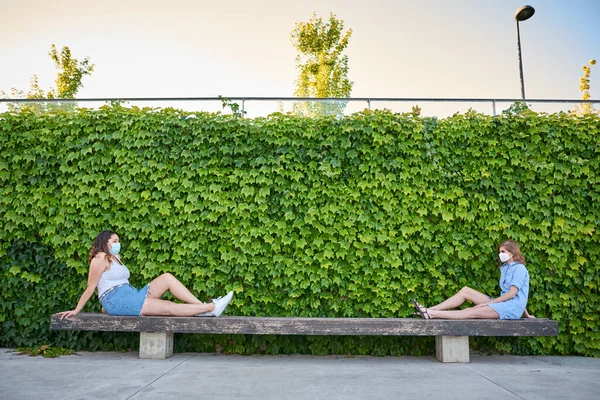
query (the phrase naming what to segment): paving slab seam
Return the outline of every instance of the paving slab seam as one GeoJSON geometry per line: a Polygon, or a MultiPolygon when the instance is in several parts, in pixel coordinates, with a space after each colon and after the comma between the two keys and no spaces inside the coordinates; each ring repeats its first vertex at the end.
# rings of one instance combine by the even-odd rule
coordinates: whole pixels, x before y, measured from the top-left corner
{"type": "Polygon", "coordinates": [[[192,355],[174,366],[167,371],[166,371],[162,374],[139,389],[134,393],[125,399],[127,400],[131,399],[138,395],[138,393],[139,393],[147,388],[151,385],[158,381],[160,379],[171,373],[174,370],[178,368],[183,364],[196,357],[198,357],[196,355],[192,355]]]}
{"type": "Polygon", "coordinates": [[[527,400],[507,388],[496,382],[484,375],[475,370],[468,365],[464,365],[465,367],[481,377],[493,384],[522,400],[527,400]]]}

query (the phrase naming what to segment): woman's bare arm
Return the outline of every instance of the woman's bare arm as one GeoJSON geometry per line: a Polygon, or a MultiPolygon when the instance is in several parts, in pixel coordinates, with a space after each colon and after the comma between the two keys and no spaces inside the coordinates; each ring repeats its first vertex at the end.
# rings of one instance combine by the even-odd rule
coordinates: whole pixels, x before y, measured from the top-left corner
{"type": "Polygon", "coordinates": [[[524,312],[524,314],[526,318],[530,318],[532,319],[536,318],[536,317],[528,313],[527,309],[525,309],[524,312]]]}
{"type": "Polygon", "coordinates": [[[104,257],[104,253],[99,253],[92,261],[90,265],[90,270],[89,270],[87,287],[81,296],[75,309],[68,311],[57,313],[61,316],[61,320],[77,314],[81,311],[94,292],[97,286],[102,273],[107,269],[108,265],[104,257]]]}
{"type": "Polygon", "coordinates": [[[515,297],[518,292],[519,289],[515,286],[511,286],[509,292],[508,292],[504,295],[489,301],[490,302],[480,304],[475,306],[475,308],[479,308],[491,304],[495,303],[499,303],[510,300],[511,299],[515,297]]]}

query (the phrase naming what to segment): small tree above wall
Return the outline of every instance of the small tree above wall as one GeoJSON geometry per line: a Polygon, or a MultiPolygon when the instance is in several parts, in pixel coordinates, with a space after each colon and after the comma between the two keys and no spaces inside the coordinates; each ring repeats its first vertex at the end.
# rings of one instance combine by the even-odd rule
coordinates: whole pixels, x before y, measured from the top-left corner
{"type": "MultiPolygon", "coordinates": [[[[584,73],[580,80],[580,85],[579,89],[582,93],[582,100],[587,100],[591,98],[590,89],[590,83],[591,67],[596,64],[596,59],[591,59],[588,65],[581,66],[584,73]]],[[[574,113],[578,115],[594,114],[596,111],[593,104],[587,103],[583,103],[579,106],[575,106],[574,113]]]]}
{"type": "MultiPolygon", "coordinates": [[[[350,97],[353,84],[348,78],[348,56],[343,53],[348,45],[353,30],[344,31],[344,21],[337,19],[334,14],[330,13],[329,20],[325,22],[314,13],[308,22],[297,23],[291,37],[292,42],[298,51],[296,62],[299,73],[296,83],[295,95],[299,97],[313,97],[320,98],[337,97],[341,98],[350,97]]],[[[294,107],[295,113],[308,116],[327,115],[340,115],[343,111],[346,104],[342,102],[328,103],[323,102],[311,103],[304,102],[294,107]]]]}
{"type": "MultiPolygon", "coordinates": [[[[56,47],[53,43],[48,54],[54,63],[57,71],[57,76],[55,82],[56,87],[45,91],[40,87],[37,74],[33,75],[30,82],[30,88],[27,93],[14,87],[11,90],[10,97],[5,91],[0,91],[0,95],[6,98],[49,99],[74,99],[79,89],[83,87],[82,80],[85,75],[91,75],[94,70],[95,65],[91,63],[88,56],[81,61],[72,57],[71,51],[68,46],[64,46],[59,54],[56,47]]],[[[46,111],[49,107],[43,104],[28,104],[28,105],[9,103],[7,108],[12,111],[26,107],[35,111],[46,111]]],[[[61,107],[74,108],[74,103],[64,104],[61,107]]],[[[61,105],[54,103],[51,108],[59,108],[61,105]]]]}

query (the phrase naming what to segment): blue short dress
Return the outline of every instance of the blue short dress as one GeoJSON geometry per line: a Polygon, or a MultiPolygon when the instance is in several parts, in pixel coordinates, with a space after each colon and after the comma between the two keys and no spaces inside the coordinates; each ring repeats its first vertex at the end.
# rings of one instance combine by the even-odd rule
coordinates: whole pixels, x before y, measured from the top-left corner
{"type": "Polygon", "coordinates": [[[499,284],[501,289],[501,296],[509,292],[511,286],[515,286],[518,290],[515,297],[504,302],[487,304],[499,314],[500,319],[520,319],[523,314],[527,304],[529,288],[529,274],[526,268],[522,263],[514,262],[509,264],[505,263],[500,267],[501,273],[499,284]]]}
{"type": "Polygon", "coordinates": [[[128,283],[126,283],[110,289],[102,296],[101,301],[102,306],[107,313],[111,315],[130,316],[142,316],[142,308],[149,292],[149,284],[138,290],[128,283]]]}

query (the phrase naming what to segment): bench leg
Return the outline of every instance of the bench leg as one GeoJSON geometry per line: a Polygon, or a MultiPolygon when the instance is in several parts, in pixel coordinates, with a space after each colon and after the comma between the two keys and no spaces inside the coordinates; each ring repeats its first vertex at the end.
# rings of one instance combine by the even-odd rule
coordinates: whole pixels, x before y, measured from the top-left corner
{"type": "Polygon", "coordinates": [[[469,336],[436,336],[436,358],[443,363],[454,363],[458,362],[467,363],[470,361],[469,354],[469,336]]]}
{"type": "Polygon", "coordinates": [[[170,357],[173,353],[173,333],[165,332],[141,332],[140,336],[139,359],[165,359],[170,357]]]}

